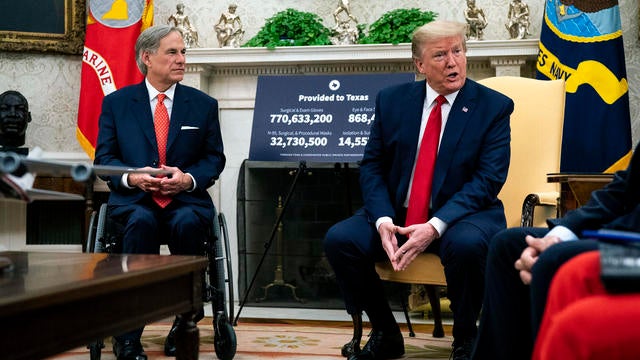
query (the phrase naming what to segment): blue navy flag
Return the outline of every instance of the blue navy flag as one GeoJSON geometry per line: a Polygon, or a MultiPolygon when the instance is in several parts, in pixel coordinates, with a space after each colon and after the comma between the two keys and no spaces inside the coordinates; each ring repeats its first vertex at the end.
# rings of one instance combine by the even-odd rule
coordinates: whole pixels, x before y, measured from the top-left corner
{"type": "Polygon", "coordinates": [[[602,172],[619,160],[629,155],[632,150],[628,87],[618,0],[574,0],[572,5],[565,5],[559,0],[546,0],[544,16],[541,32],[537,68],[537,79],[564,79],[566,83],[566,100],[562,150],[561,172],[602,172]]]}

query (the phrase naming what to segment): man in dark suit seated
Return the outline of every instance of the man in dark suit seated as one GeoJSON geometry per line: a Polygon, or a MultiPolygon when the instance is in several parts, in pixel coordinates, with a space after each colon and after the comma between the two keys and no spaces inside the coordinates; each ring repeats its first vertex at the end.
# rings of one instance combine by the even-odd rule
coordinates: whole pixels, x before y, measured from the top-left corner
{"type": "MultiPolygon", "coordinates": [[[[199,90],[179,84],[185,73],[185,45],[179,29],[166,25],[158,25],[141,32],[135,46],[137,64],[145,79],[142,83],[123,88],[105,97],[99,122],[99,131],[94,164],[118,166],[150,170],[159,168],[168,171],[168,176],[154,176],[147,174],[134,173],[110,177],[107,182],[111,191],[108,202],[111,216],[124,224],[123,253],[155,254],[159,253],[162,238],[166,238],[171,254],[196,255],[203,254],[202,244],[211,232],[214,210],[213,203],[207,190],[219,176],[225,166],[225,160],[219,122],[217,101],[199,90]]],[[[143,328],[128,333],[115,336],[114,351],[118,359],[146,359],[140,340],[143,328]]],[[[169,356],[176,354],[173,336],[177,324],[176,320],[165,345],[165,353],[169,356]]]]}
{"type": "Polygon", "coordinates": [[[412,38],[412,55],[417,70],[426,77],[426,81],[418,81],[384,89],[377,95],[375,117],[360,168],[360,181],[365,205],[351,217],[333,226],[326,235],[324,247],[344,297],[348,313],[357,317],[364,310],[374,329],[361,353],[357,348],[349,359],[389,359],[404,355],[403,338],[384,294],[382,283],[375,270],[375,261],[390,260],[395,271],[403,271],[421,252],[430,251],[439,255],[444,266],[454,320],[453,358],[457,360],[468,359],[476,332],[476,323],[480,310],[484,287],[484,268],[489,239],[506,225],[503,206],[497,196],[506,179],[510,156],[510,116],[514,107],[513,101],[501,94],[466,78],[466,24],[436,20],[417,29],[412,38]],[[433,142],[430,147],[425,140],[430,138],[433,142]]]}
{"type": "Polygon", "coordinates": [[[508,360],[531,359],[531,354],[545,308],[550,284],[558,269],[568,260],[581,253],[598,249],[596,240],[582,239],[582,231],[604,228],[638,232],[640,228],[640,156],[637,146],[627,170],[617,172],[611,182],[602,189],[594,191],[585,205],[566,214],[562,219],[548,219],[549,228],[513,228],[502,231],[492,239],[487,260],[485,297],[478,338],[473,357],[478,360],[508,360]]]}

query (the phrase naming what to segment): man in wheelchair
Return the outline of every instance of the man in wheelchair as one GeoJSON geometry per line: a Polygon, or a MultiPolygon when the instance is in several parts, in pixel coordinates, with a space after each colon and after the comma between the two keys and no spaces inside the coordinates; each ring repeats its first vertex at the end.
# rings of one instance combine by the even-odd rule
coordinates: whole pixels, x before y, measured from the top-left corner
{"type": "MultiPolygon", "coordinates": [[[[120,89],[104,97],[99,123],[99,130],[94,163],[98,165],[118,166],[141,170],[105,178],[111,191],[108,202],[110,217],[123,225],[122,252],[134,254],[159,254],[161,242],[166,241],[172,254],[189,255],[203,255],[203,244],[210,235],[215,211],[208,189],[219,176],[225,166],[225,160],[219,122],[217,101],[199,90],[180,84],[185,72],[185,45],[179,29],[166,25],[152,26],[140,34],[135,46],[137,64],[145,79],[141,83],[120,89]]],[[[146,359],[140,340],[144,328],[115,336],[113,350],[118,359],[146,359]]],[[[177,318],[165,344],[166,356],[175,356],[175,342],[172,336],[177,326],[177,318]]],[[[202,312],[194,321],[205,316],[202,312]]]]}

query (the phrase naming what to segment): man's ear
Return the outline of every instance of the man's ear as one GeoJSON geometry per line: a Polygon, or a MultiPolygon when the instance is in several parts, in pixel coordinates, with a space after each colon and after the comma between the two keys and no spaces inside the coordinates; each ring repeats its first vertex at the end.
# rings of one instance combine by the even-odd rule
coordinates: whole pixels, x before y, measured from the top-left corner
{"type": "Polygon", "coordinates": [[[141,57],[144,64],[148,66],[150,64],[149,55],[150,55],[149,52],[145,51],[144,50],[141,57]]]}
{"type": "Polygon", "coordinates": [[[424,64],[422,60],[417,58],[413,58],[413,61],[415,66],[419,73],[423,74],[423,72],[424,64]]]}

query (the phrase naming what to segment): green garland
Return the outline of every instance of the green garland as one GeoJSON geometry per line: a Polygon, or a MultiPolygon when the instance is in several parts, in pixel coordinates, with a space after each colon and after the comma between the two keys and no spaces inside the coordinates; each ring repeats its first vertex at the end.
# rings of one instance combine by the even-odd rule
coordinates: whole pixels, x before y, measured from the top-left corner
{"type": "Polygon", "coordinates": [[[243,47],[265,47],[272,49],[279,46],[331,45],[329,37],[331,33],[330,29],[324,26],[319,16],[312,13],[299,11],[294,9],[289,8],[276,14],[272,17],[266,20],[265,24],[256,35],[243,45],[243,47]]]}
{"type": "Polygon", "coordinates": [[[425,24],[434,20],[439,15],[431,11],[422,11],[416,8],[410,9],[398,9],[390,11],[381,16],[380,18],[370,25],[367,36],[360,37],[359,44],[377,44],[388,43],[393,44],[406,43],[410,43],[412,35],[415,29],[425,24]]]}

